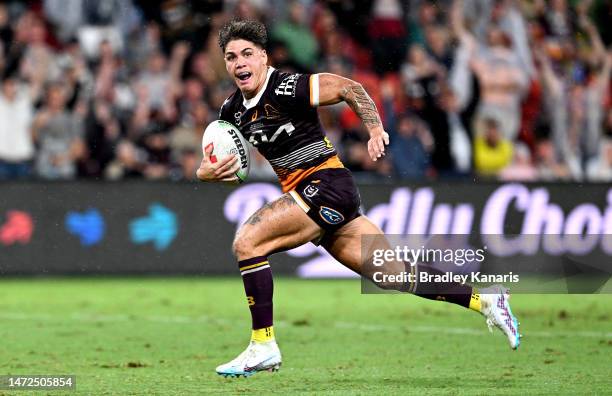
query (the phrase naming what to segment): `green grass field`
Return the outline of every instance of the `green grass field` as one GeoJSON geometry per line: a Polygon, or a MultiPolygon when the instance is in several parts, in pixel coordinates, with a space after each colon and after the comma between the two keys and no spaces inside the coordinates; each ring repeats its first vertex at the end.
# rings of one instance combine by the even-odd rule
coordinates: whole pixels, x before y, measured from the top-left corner
{"type": "MultiPolygon", "coordinates": [[[[215,374],[214,368],[242,351],[248,342],[250,319],[239,277],[232,278],[16,279],[0,279],[0,374],[76,374],[78,394],[148,395],[155,394],[328,394],[333,395],[356,394],[467,394],[612,394],[612,295],[513,295],[513,311],[520,319],[525,337],[519,351],[511,351],[500,331],[489,335],[483,317],[456,306],[405,295],[361,295],[359,281],[322,281],[279,278],[275,285],[276,334],[283,354],[283,365],[279,373],[260,373],[250,378],[226,379],[215,374]]],[[[50,391],[35,393],[57,395],[65,392],[50,391]]]]}

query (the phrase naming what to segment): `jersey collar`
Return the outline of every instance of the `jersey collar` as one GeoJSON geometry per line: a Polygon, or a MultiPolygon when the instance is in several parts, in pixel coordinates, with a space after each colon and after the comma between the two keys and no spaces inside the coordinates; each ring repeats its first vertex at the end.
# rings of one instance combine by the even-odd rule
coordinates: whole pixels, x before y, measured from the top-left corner
{"type": "Polygon", "coordinates": [[[269,65],[266,78],[264,85],[256,95],[250,99],[246,99],[243,95],[243,105],[246,109],[250,109],[256,106],[258,103],[261,97],[265,91],[271,75],[273,73],[272,72],[276,69],[269,65]]]}

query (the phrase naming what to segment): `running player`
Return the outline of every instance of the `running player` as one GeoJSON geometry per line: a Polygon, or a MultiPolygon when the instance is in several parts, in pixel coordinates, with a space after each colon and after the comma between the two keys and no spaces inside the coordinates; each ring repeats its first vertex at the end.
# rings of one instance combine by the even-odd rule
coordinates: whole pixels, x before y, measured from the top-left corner
{"type": "MultiPolygon", "coordinates": [[[[373,162],[382,157],[389,142],[374,102],[359,83],[334,74],[297,74],[285,73],[267,65],[266,43],[267,35],[264,25],[256,21],[231,21],[219,31],[219,44],[223,52],[227,71],[238,87],[220,109],[220,118],[234,124],[270,163],[277,174],[284,193],[281,197],[257,210],[236,233],[233,248],[243,280],[252,319],[251,342],[245,351],[231,361],[216,368],[217,373],[227,376],[248,376],[261,370],[277,370],[281,363],[281,355],[274,337],[272,300],[273,282],[268,256],[273,253],[290,249],[312,241],[322,246],[338,261],[359,274],[370,276],[362,270],[360,235],[383,235],[382,231],[360,212],[360,197],[351,173],[343,166],[333,146],[325,136],[317,115],[317,106],[331,105],[344,101],[360,118],[369,133],[368,151],[373,162]]],[[[518,322],[509,309],[507,289],[497,286],[485,293],[466,285],[454,283],[401,284],[378,285],[405,291],[427,298],[454,303],[481,312],[487,319],[487,324],[499,327],[507,337],[513,350],[519,346],[518,322]]],[[[235,182],[239,164],[236,156],[212,163],[210,159],[212,147],[207,147],[197,175],[200,180],[235,182]]],[[[427,272],[431,274],[443,274],[434,268],[422,265],[408,267],[402,262],[392,264],[394,271],[427,272]]]]}

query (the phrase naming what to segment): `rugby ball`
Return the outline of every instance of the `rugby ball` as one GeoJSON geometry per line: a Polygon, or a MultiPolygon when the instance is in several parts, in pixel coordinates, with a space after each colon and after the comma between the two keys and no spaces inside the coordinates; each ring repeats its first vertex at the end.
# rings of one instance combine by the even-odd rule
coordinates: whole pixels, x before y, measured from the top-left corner
{"type": "Polygon", "coordinates": [[[202,143],[202,150],[205,151],[208,146],[212,145],[213,150],[211,154],[211,162],[215,163],[232,154],[237,155],[240,167],[236,174],[240,183],[244,182],[248,176],[250,168],[250,153],[247,144],[239,130],[231,123],[221,120],[216,120],[209,124],[204,131],[202,143]]]}

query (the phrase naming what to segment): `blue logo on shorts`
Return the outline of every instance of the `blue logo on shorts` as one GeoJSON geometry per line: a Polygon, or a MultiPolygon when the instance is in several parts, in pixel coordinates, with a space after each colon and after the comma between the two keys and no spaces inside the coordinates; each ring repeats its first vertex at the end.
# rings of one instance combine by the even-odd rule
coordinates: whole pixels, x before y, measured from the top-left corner
{"type": "Polygon", "coordinates": [[[341,223],[344,219],[343,215],[337,211],[333,209],[323,206],[319,209],[319,214],[322,219],[327,223],[334,225],[341,223]]]}

